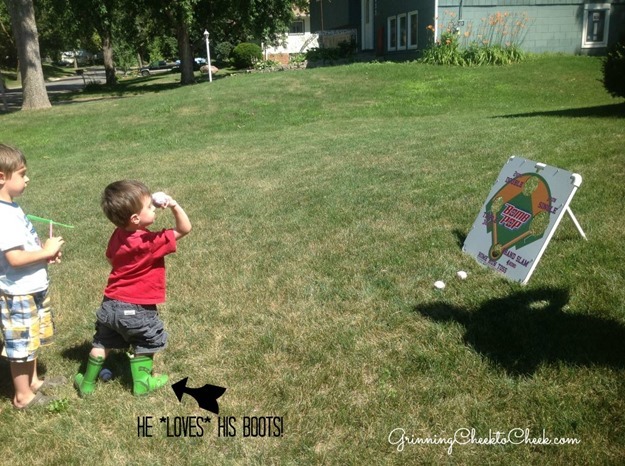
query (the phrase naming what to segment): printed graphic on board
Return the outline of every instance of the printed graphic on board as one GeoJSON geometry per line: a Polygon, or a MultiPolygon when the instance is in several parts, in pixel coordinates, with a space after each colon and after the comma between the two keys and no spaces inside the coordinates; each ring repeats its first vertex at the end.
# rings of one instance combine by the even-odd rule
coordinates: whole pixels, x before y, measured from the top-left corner
{"type": "Polygon", "coordinates": [[[511,157],[502,170],[468,236],[463,247],[464,251],[474,256],[478,262],[504,274],[509,278],[523,283],[527,282],[575,192],[581,183],[581,177],[568,171],[549,166],[518,157],[511,157]]]}

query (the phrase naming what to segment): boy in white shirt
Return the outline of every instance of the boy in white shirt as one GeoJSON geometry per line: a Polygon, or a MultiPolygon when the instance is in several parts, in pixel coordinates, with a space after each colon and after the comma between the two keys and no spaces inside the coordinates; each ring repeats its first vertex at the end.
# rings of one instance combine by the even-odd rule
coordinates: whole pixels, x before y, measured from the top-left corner
{"type": "Polygon", "coordinates": [[[51,344],[54,333],[54,327],[48,292],[49,285],[47,267],[49,261],[60,261],[60,250],[65,241],[60,237],[50,238],[42,245],[33,226],[14,199],[23,193],[29,181],[24,154],[15,148],[0,143],[0,324],[4,341],[2,355],[8,358],[15,391],[13,405],[17,410],[48,403],[53,399],[42,394],[43,389],[63,383],[63,377],[40,379],[37,374],[37,355],[39,347],[51,344]]]}

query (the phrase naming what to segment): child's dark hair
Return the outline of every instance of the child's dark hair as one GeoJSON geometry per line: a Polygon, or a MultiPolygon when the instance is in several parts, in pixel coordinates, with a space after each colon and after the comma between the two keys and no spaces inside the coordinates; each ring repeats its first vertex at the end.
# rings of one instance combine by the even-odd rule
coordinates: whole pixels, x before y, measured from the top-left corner
{"type": "Polygon", "coordinates": [[[101,203],[102,208],[105,214],[110,221],[117,226],[122,228],[127,226],[132,215],[139,213],[142,209],[145,198],[151,196],[150,190],[141,182],[134,180],[122,180],[111,183],[106,187],[102,196],[101,203]]]}
{"type": "Polygon", "coordinates": [[[4,174],[6,178],[10,178],[14,172],[26,166],[26,160],[24,155],[19,149],[0,143],[0,171],[4,174]]]}

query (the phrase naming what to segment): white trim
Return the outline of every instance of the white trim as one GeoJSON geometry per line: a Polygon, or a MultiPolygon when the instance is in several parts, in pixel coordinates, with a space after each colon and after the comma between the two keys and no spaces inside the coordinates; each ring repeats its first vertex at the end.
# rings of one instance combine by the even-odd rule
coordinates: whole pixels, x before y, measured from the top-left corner
{"type": "Polygon", "coordinates": [[[361,46],[363,50],[373,50],[375,46],[374,12],[374,0],[361,0],[361,46]],[[368,16],[369,22],[365,22],[368,16]],[[367,12],[367,4],[369,8],[367,12]]]}
{"type": "Polygon", "coordinates": [[[407,13],[407,19],[408,17],[407,26],[407,49],[418,49],[418,32],[419,28],[418,15],[418,10],[414,10],[407,13]],[[414,45],[411,41],[412,21],[413,16],[415,18],[416,28],[416,35],[414,45]]]}
{"type": "Polygon", "coordinates": [[[397,38],[398,40],[397,31],[398,29],[397,16],[392,16],[387,18],[387,50],[390,51],[396,51],[397,49],[397,38]],[[392,39],[391,30],[392,30],[391,25],[392,22],[396,23],[395,24],[395,32],[394,37],[395,41],[395,45],[393,48],[391,45],[391,37],[392,39]]]}
{"type": "Polygon", "coordinates": [[[403,14],[397,14],[397,50],[406,50],[408,41],[407,32],[407,16],[404,12],[403,14]],[[403,21],[403,45],[402,42],[402,27],[401,29],[402,19],[403,21]]]}
{"type": "Polygon", "coordinates": [[[582,40],[582,48],[598,48],[607,47],[608,40],[611,4],[607,3],[597,3],[593,4],[585,4],[584,6],[582,40]],[[603,22],[603,35],[601,41],[597,41],[587,40],[589,17],[591,13],[601,14],[602,11],[604,13],[603,22]]]}
{"type": "Polygon", "coordinates": [[[438,23],[439,15],[439,0],[434,0],[434,41],[440,40],[439,39],[439,27],[438,23]]]}

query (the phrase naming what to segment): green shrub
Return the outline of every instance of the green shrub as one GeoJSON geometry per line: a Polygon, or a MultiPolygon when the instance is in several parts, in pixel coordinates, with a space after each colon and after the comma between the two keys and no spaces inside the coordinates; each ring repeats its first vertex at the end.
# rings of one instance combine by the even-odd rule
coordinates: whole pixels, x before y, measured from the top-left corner
{"type": "Polygon", "coordinates": [[[240,69],[253,67],[256,62],[262,59],[262,51],[259,45],[252,43],[239,43],[232,51],[232,57],[234,66],[240,69]]]}
{"type": "Polygon", "coordinates": [[[229,42],[219,42],[214,48],[216,56],[217,63],[226,63],[229,59],[231,55],[233,49],[233,45],[229,42]]]}
{"type": "Polygon", "coordinates": [[[603,84],[605,89],[614,97],[621,97],[625,98],[625,35],[624,33],[619,41],[608,53],[602,64],[603,78],[603,84]]]}
{"type": "Polygon", "coordinates": [[[318,61],[327,60],[331,61],[343,59],[348,59],[352,58],[356,50],[356,44],[353,42],[341,41],[336,48],[313,48],[306,52],[306,59],[310,61],[318,61]]]}
{"type": "Polygon", "coordinates": [[[520,45],[524,39],[530,19],[527,15],[507,12],[496,12],[481,20],[479,27],[475,30],[472,22],[465,23],[461,30],[460,23],[456,20],[455,13],[446,13],[449,17],[439,41],[434,41],[435,28],[431,24],[427,28],[431,34],[429,46],[423,51],[421,62],[432,64],[468,66],[493,65],[504,65],[522,61],[525,57],[525,53],[521,50],[520,45]]]}
{"type": "Polygon", "coordinates": [[[273,60],[259,60],[254,63],[254,69],[260,71],[271,71],[279,69],[282,65],[278,62],[273,60]]]}
{"type": "Polygon", "coordinates": [[[441,34],[441,39],[439,42],[433,43],[427,48],[425,50],[422,57],[424,63],[444,65],[465,65],[466,63],[463,52],[459,48],[458,38],[456,34],[450,31],[446,31],[441,34]]]}
{"type": "Polygon", "coordinates": [[[294,53],[296,54],[291,54],[289,58],[289,64],[297,68],[299,68],[303,67],[306,61],[306,54],[304,53],[294,53]]]}

